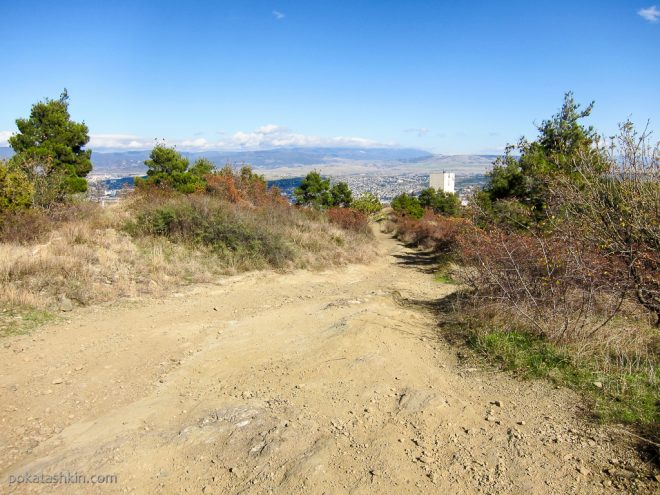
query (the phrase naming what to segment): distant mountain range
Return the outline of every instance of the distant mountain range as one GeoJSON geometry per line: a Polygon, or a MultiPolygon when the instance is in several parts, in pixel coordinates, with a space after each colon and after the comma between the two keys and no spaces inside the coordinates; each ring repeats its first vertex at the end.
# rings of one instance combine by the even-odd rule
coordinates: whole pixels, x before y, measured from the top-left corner
{"type": "MultiPolygon", "coordinates": [[[[192,161],[202,157],[210,160],[218,166],[222,166],[228,163],[237,165],[245,163],[256,169],[274,169],[282,167],[301,167],[348,161],[382,161],[423,160],[433,156],[426,151],[415,149],[369,148],[279,148],[268,150],[242,151],[212,151],[194,152],[182,151],[181,153],[192,161]]],[[[110,171],[124,170],[130,168],[142,173],[146,170],[143,163],[148,157],[150,151],[129,151],[125,152],[96,152],[92,154],[92,159],[96,172],[106,173],[110,171]]]]}
{"type": "MultiPolygon", "coordinates": [[[[335,175],[386,173],[390,174],[407,173],[417,173],[421,171],[437,171],[445,169],[461,173],[481,173],[489,167],[495,157],[490,155],[435,155],[421,149],[409,148],[337,148],[320,147],[316,148],[281,148],[266,150],[242,151],[226,151],[180,152],[192,161],[201,157],[211,160],[216,166],[248,164],[270,177],[290,177],[303,175],[313,169],[318,169],[324,173],[335,175]]],[[[95,151],[91,154],[94,167],[92,174],[118,177],[144,174],[146,170],[144,162],[149,156],[150,150],[107,152],[95,151]]],[[[0,147],[0,159],[11,156],[12,150],[6,147],[0,147]]]]}

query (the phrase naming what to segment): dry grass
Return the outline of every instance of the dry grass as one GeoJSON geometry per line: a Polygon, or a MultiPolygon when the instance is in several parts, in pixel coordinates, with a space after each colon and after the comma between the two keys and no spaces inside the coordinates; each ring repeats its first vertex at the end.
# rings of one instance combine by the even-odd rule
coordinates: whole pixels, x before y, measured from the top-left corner
{"type": "Polygon", "coordinates": [[[248,215],[254,229],[275,230],[293,253],[282,266],[273,267],[249,251],[224,249],[221,253],[213,247],[157,235],[136,234],[126,230],[125,226],[139,214],[136,201],[128,201],[104,209],[90,204],[73,211],[37,216],[31,212],[32,221],[40,226],[38,234],[22,233],[17,218],[9,228],[5,223],[4,236],[0,245],[0,334],[16,330],[16,319],[33,311],[57,312],[63,296],[79,306],[150,294],[159,295],[183,284],[211,282],[221,276],[256,269],[276,268],[282,270],[297,268],[318,269],[347,263],[368,261],[376,252],[370,237],[341,229],[329,223],[322,213],[301,211],[284,204],[280,209],[266,208],[257,213],[246,206],[234,206],[237,215],[248,215]]]}
{"type": "Polygon", "coordinates": [[[573,334],[570,341],[557,341],[532,329],[528,321],[502,303],[482,304],[459,296],[454,299],[452,309],[440,315],[442,333],[452,342],[463,341],[487,360],[523,378],[545,378],[559,385],[567,386],[581,392],[595,417],[603,421],[634,424],[644,436],[658,442],[657,428],[660,423],[660,410],[657,398],[660,388],[660,340],[654,327],[647,322],[632,318],[616,317],[598,333],[598,338],[584,334],[573,334]]]}
{"type": "Polygon", "coordinates": [[[345,230],[330,222],[319,212],[309,210],[304,212],[301,219],[285,228],[285,234],[296,248],[299,255],[294,266],[297,268],[320,269],[335,265],[342,265],[350,263],[364,263],[373,259],[376,253],[375,245],[369,241],[373,238],[363,232],[356,232],[352,230],[345,230]]]}
{"type": "Polygon", "coordinates": [[[8,243],[0,243],[0,301],[5,308],[30,307],[44,309],[52,308],[57,298],[63,295],[83,305],[123,297],[129,297],[152,291],[158,287],[166,285],[173,279],[201,281],[208,279],[208,272],[212,265],[202,256],[191,256],[187,248],[170,243],[162,239],[135,239],[115,228],[96,228],[84,221],[65,222],[53,231],[45,243],[31,245],[8,243]]]}

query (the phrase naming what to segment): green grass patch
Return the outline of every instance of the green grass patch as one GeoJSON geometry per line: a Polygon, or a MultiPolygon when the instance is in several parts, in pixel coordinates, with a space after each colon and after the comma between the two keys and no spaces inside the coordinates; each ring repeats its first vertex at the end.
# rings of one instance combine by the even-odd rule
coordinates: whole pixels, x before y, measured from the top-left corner
{"type": "Polygon", "coordinates": [[[434,256],[437,263],[437,267],[434,272],[433,277],[436,282],[447,284],[457,285],[458,283],[452,276],[453,269],[452,268],[452,258],[450,254],[446,253],[441,253],[434,256]]]}
{"type": "Polygon", "coordinates": [[[581,392],[592,401],[595,415],[603,421],[636,424],[643,426],[656,425],[660,424],[660,377],[659,367],[655,366],[633,370],[609,366],[605,371],[595,360],[578,362],[572,357],[570,348],[562,348],[540,337],[520,331],[490,331],[483,333],[474,333],[468,339],[468,343],[479,353],[491,361],[523,378],[543,378],[562,386],[566,386],[581,392]]]}
{"type": "Polygon", "coordinates": [[[439,270],[434,273],[434,277],[433,277],[436,282],[447,284],[451,284],[455,285],[456,281],[448,274],[441,270],[439,270]]]}
{"type": "Polygon", "coordinates": [[[48,311],[33,309],[27,309],[23,310],[9,310],[0,314],[0,338],[9,336],[26,334],[33,329],[39,326],[55,319],[57,315],[48,311]]]}

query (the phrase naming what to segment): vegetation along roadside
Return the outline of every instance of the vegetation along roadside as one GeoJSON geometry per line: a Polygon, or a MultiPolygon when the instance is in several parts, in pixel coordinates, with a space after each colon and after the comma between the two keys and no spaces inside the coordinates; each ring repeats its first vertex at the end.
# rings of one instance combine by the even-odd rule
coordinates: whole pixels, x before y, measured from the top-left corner
{"type": "Polygon", "coordinates": [[[485,187],[471,197],[468,206],[459,210],[446,206],[446,199],[430,200],[431,194],[395,198],[389,227],[401,240],[426,250],[440,261],[436,277],[443,281],[457,283],[458,292],[441,303],[441,327],[448,338],[461,340],[487,359],[525,378],[546,378],[584,393],[599,420],[634,425],[657,456],[660,426],[660,339],[658,328],[660,313],[660,223],[660,155],[658,145],[652,142],[650,132],[636,130],[631,122],[622,123],[618,136],[606,139],[581,121],[592,112],[593,103],[582,110],[568,92],[558,114],[538,125],[539,136],[533,141],[522,139],[495,162],[485,187]]]}
{"type": "Polygon", "coordinates": [[[374,255],[373,238],[366,216],[381,207],[376,197],[363,196],[354,201],[346,183],[333,184],[312,172],[300,186],[298,204],[292,205],[248,166],[236,169],[229,165],[219,168],[206,159],[190,162],[174,148],[156,144],[145,164],[148,169],[146,179],[136,179],[136,189],[121,201],[104,208],[88,199],[86,175],[91,171],[90,150],[83,149],[89,140],[87,126],[70,120],[67,91],[58,99],[35,103],[28,118],[17,120],[19,132],[9,140],[16,154],[0,164],[0,334],[26,331],[38,323],[79,306],[148,294],[165,293],[181,283],[212,282],[220,276],[255,269],[289,270],[296,268],[316,269],[339,264],[368,261],[374,255]]]}

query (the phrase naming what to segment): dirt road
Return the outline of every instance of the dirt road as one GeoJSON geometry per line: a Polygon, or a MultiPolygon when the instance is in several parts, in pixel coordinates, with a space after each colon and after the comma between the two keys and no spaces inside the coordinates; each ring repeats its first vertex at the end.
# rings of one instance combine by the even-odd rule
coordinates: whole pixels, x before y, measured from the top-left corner
{"type": "Polygon", "coordinates": [[[635,481],[631,473],[637,462],[610,430],[582,423],[578,397],[541,382],[520,382],[499,373],[466,367],[456,360],[456,351],[438,339],[433,314],[400,299],[434,300],[452,291],[421,270],[415,254],[380,234],[381,257],[372,264],[315,273],[300,271],[288,274],[258,273],[228,279],[217,285],[198,286],[167,298],[78,310],[67,319],[0,343],[0,471],[2,492],[15,493],[257,494],[546,493],[619,493],[624,489],[650,490],[654,483],[635,481]],[[116,475],[116,483],[24,484],[8,482],[26,474],[56,476],[63,472],[83,476],[116,475]]]}

